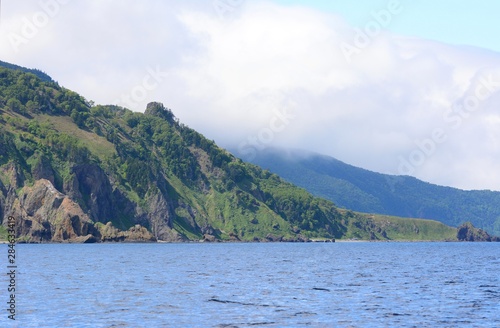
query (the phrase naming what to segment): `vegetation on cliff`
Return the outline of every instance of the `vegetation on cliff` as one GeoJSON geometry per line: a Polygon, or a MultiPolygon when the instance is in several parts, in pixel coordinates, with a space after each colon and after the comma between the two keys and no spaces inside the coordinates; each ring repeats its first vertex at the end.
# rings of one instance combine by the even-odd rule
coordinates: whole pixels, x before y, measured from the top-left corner
{"type": "Polygon", "coordinates": [[[137,236],[138,241],[153,239],[171,241],[194,240],[278,240],[301,241],[310,238],[341,238],[358,236],[365,239],[421,239],[417,230],[393,233],[396,220],[385,226],[372,218],[359,214],[337,210],[332,202],[314,197],[303,189],[296,187],[277,176],[254,165],[243,162],[187,126],[179,122],[172,112],[160,103],[150,103],[144,113],[136,113],[122,107],[95,105],[74,92],[66,89],[51,80],[43,80],[31,73],[21,70],[0,67],[0,220],[13,215],[19,220],[18,237],[33,242],[79,240],[122,240],[127,236],[137,236]]]}

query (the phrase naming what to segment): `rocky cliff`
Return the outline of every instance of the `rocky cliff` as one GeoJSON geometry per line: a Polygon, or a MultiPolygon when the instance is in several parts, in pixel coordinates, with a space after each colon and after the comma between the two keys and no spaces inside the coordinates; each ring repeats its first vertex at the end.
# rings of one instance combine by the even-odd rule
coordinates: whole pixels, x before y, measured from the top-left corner
{"type": "Polygon", "coordinates": [[[6,193],[7,197],[2,199],[2,206],[5,216],[12,216],[16,219],[17,235],[19,241],[26,242],[81,242],[116,241],[155,241],[154,236],[142,226],[136,225],[127,231],[122,231],[112,226],[111,222],[105,225],[96,225],[75,201],[66,195],[58,191],[48,179],[39,179],[31,186],[23,186],[17,194],[11,189],[6,193]]]}
{"type": "Polygon", "coordinates": [[[493,241],[498,242],[500,241],[500,237],[491,236],[485,231],[481,229],[475,228],[470,222],[466,222],[457,228],[457,239],[460,241],[467,241],[471,242],[476,241],[484,241],[489,242],[493,241]]]}

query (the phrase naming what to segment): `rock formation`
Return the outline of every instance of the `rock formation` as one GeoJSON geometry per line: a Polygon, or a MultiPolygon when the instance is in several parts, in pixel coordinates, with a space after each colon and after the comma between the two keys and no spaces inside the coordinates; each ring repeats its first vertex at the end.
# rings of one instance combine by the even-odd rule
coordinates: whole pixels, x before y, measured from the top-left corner
{"type": "Polygon", "coordinates": [[[488,242],[495,241],[500,241],[499,237],[490,236],[488,233],[481,229],[475,228],[470,222],[466,222],[457,228],[457,239],[460,241],[484,241],[488,242]]]}
{"type": "MultiPolygon", "coordinates": [[[[114,227],[109,222],[106,226],[101,224],[104,228],[99,229],[77,203],[64,194],[58,191],[49,180],[41,179],[35,182],[33,186],[26,186],[21,189],[17,198],[11,189],[1,207],[7,210],[4,216],[13,216],[16,220],[17,236],[20,242],[87,242],[110,241],[135,241],[150,242],[156,240],[152,234],[140,225],[136,225],[127,231],[122,231],[114,227]]],[[[2,184],[1,189],[5,189],[2,184]]]]}

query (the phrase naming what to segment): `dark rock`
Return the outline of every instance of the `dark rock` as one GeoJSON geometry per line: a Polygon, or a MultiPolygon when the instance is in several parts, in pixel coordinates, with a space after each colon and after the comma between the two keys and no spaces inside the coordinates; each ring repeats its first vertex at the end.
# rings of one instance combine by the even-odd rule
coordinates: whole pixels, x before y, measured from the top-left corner
{"type": "Polygon", "coordinates": [[[202,241],[205,242],[216,242],[217,240],[218,239],[214,236],[209,234],[204,234],[203,239],[202,241]]]}
{"type": "Polygon", "coordinates": [[[142,226],[137,224],[129,229],[129,230],[124,232],[125,237],[125,241],[130,242],[156,242],[156,239],[146,228],[142,226]]]}
{"type": "Polygon", "coordinates": [[[95,243],[98,241],[96,237],[90,234],[89,234],[85,236],[80,236],[75,238],[70,241],[73,243],[95,243]]]}
{"type": "Polygon", "coordinates": [[[109,220],[115,219],[115,213],[112,207],[113,202],[112,197],[113,191],[109,180],[106,174],[99,166],[92,164],[86,164],[73,167],[74,178],[71,184],[66,186],[68,195],[73,199],[77,199],[86,211],[87,210],[90,217],[93,221],[98,222],[104,219],[109,220]]]}
{"type": "Polygon", "coordinates": [[[285,238],[280,239],[282,240],[278,240],[278,241],[289,242],[310,242],[311,240],[305,236],[301,234],[297,234],[297,235],[291,237],[285,238]]]}
{"type": "Polygon", "coordinates": [[[232,232],[229,233],[230,241],[234,242],[241,241],[238,235],[232,232]]]}
{"type": "Polygon", "coordinates": [[[100,241],[105,242],[155,242],[156,238],[145,228],[139,225],[135,225],[126,231],[122,231],[114,226],[110,221],[106,225],[100,224],[96,224],[97,228],[99,231],[101,237],[100,241]]]}
{"type": "Polygon", "coordinates": [[[274,242],[281,242],[283,240],[283,236],[278,236],[270,233],[268,234],[267,234],[265,238],[266,238],[267,241],[274,242]]]}
{"type": "Polygon", "coordinates": [[[484,241],[488,242],[495,241],[500,241],[500,238],[490,236],[488,233],[481,229],[475,228],[470,222],[466,222],[457,228],[457,239],[460,241],[484,241]]]}
{"type": "Polygon", "coordinates": [[[214,235],[215,233],[215,229],[214,231],[213,227],[209,226],[203,226],[205,227],[201,227],[201,229],[200,229],[202,234],[214,235]]]}
{"type": "Polygon", "coordinates": [[[146,115],[155,116],[163,119],[171,123],[175,123],[175,117],[171,110],[165,108],[163,104],[158,102],[151,102],[149,103],[148,103],[144,114],[146,115]]]}
{"type": "Polygon", "coordinates": [[[158,240],[167,241],[182,241],[183,239],[176,231],[172,229],[172,221],[174,210],[172,207],[172,202],[169,202],[162,193],[158,192],[148,198],[147,207],[147,215],[150,226],[154,235],[158,240]]]}

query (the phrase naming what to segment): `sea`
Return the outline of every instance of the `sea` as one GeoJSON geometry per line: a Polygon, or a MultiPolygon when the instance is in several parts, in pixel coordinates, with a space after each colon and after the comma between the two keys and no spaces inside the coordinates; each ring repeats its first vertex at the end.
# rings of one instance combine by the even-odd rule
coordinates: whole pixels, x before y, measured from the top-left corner
{"type": "MultiPolygon", "coordinates": [[[[382,242],[339,242],[335,243],[196,243],[106,244],[16,244],[15,295],[15,320],[9,319],[9,275],[4,274],[0,282],[0,327],[218,327],[222,328],[251,327],[500,327],[500,243],[382,242]]],[[[0,253],[2,271],[9,273],[7,261],[8,246],[3,244],[0,253]]]]}

